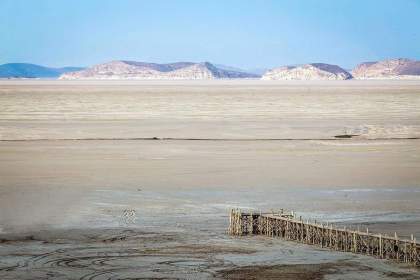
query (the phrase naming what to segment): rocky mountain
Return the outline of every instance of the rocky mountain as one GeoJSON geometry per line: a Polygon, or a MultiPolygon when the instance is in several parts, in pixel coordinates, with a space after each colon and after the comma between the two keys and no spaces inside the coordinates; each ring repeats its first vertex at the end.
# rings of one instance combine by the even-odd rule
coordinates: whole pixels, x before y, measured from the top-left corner
{"type": "Polygon", "coordinates": [[[392,59],[374,62],[366,62],[361,64],[357,66],[353,69],[352,74],[355,78],[360,79],[405,79],[416,78],[420,79],[420,61],[405,59],[392,59]]]}
{"type": "Polygon", "coordinates": [[[107,63],[99,64],[81,71],[66,73],[60,76],[60,79],[65,79],[69,80],[76,79],[186,79],[190,80],[197,79],[222,79],[245,78],[256,78],[259,76],[254,74],[231,70],[221,69],[208,62],[199,63],[185,62],[181,62],[165,64],[150,63],[130,61],[112,61],[107,63]]]}
{"type": "Polygon", "coordinates": [[[286,66],[278,68],[273,69],[266,72],[262,77],[263,80],[344,80],[351,79],[352,75],[345,70],[336,65],[333,65],[321,63],[314,63],[310,64],[306,64],[298,66],[286,66]]]}
{"type": "Polygon", "coordinates": [[[58,78],[62,74],[66,72],[82,70],[84,68],[76,67],[71,67],[55,68],[47,67],[39,65],[26,63],[10,63],[6,64],[0,65],[0,78],[58,78]]]}

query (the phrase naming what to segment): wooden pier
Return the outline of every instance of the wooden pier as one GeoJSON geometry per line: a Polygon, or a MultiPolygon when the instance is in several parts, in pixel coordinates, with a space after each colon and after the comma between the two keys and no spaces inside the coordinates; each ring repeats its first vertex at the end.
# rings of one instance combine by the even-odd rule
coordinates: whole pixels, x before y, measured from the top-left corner
{"type": "Polygon", "coordinates": [[[412,264],[416,266],[420,266],[420,245],[411,234],[411,240],[399,239],[396,233],[393,237],[385,235],[369,233],[368,229],[364,232],[357,230],[352,230],[344,228],[338,228],[330,224],[325,224],[317,222],[303,221],[301,217],[297,218],[293,212],[287,213],[282,210],[278,213],[245,213],[238,210],[230,210],[230,217],[229,234],[234,235],[263,235],[273,237],[280,237],[284,239],[331,249],[337,251],[350,252],[360,254],[369,255],[377,258],[394,260],[394,261],[412,264]]]}

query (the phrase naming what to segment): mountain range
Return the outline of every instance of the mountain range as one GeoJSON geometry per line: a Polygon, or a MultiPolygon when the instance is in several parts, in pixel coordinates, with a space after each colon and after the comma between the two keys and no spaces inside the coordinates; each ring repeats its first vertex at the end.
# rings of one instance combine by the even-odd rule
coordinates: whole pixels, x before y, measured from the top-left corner
{"type": "Polygon", "coordinates": [[[6,64],[0,65],[0,78],[57,78],[64,73],[69,72],[75,71],[79,71],[83,69],[82,67],[71,67],[55,68],[42,66],[34,64],[24,63],[8,63],[6,64]]]}
{"type": "Polygon", "coordinates": [[[80,79],[201,79],[223,79],[246,78],[258,78],[259,76],[255,74],[243,72],[242,71],[218,67],[208,62],[197,63],[189,62],[180,62],[165,64],[150,63],[130,61],[113,61],[97,65],[80,71],[65,73],[59,77],[66,80],[80,79]]]}
{"type": "Polygon", "coordinates": [[[235,79],[253,79],[260,78],[264,80],[337,80],[360,79],[420,79],[420,61],[400,58],[371,62],[365,62],[358,65],[352,70],[348,71],[336,65],[321,63],[314,63],[280,67],[264,71],[247,71],[234,67],[206,62],[197,63],[191,62],[179,62],[163,64],[120,60],[98,64],[88,68],[74,67],[53,68],[27,63],[11,63],[0,65],[0,78],[57,78],[65,80],[94,79],[123,79],[146,80],[154,79],[175,80],[190,80],[235,79]]]}

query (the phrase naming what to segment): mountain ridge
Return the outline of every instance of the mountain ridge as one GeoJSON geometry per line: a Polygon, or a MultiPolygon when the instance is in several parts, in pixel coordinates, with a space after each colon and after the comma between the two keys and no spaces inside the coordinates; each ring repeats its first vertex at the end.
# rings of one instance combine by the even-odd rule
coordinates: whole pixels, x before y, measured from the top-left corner
{"type": "Polygon", "coordinates": [[[260,78],[264,80],[336,80],[359,79],[420,79],[420,61],[404,58],[396,58],[377,61],[362,62],[351,70],[347,70],[336,65],[324,63],[314,63],[277,67],[270,70],[262,71],[245,70],[235,67],[207,62],[189,62],[183,61],[171,63],[162,63],[142,62],[127,60],[116,60],[94,65],[88,68],[78,67],[50,67],[29,63],[8,63],[0,65],[0,78],[55,78],[72,80],[81,79],[183,79],[248,79],[260,78]]]}
{"type": "Polygon", "coordinates": [[[82,67],[62,67],[58,68],[48,67],[40,65],[29,63],[8,63],[0,65],[0,78],[58,78],[62,74],[66,72],[82,70],[82,67]]]}
{"type": "Polygon", "coordinates": [[[379,61],[367,62],[362,63],[358,65],[352,70],[352,74],[355,78],[360,79],[389,79],[420,78],[420,61],[413,60],[404,58],[398,58],[396,59],[388,59],[379,61]]]}
{"type": "Polygon", "coordinates": [[[121,60],[116,60],[99,64],[80,71],[65,73],[58,78],[65,80],[86,79],[140,79],[138,80],[147,79],[219,79],[250,78],[258,78],[259,76],[255,74],[231,70],[227,70],[219,68],[209,62],[202,62],[198,63],[190,62],[179,62],[162,64],[156,63],[141,62],[121,60]]]}
{"type": "Polygon", "coordinates": [[[336,65],[329,64],[323,63],[309,63],[311,64],[306,64],[294,66],[284,66],[272,69],[268,71],[262,76],[261,80],[345,80],[352,79],[352,75],[348,72],[342,68],[336,65]]]}

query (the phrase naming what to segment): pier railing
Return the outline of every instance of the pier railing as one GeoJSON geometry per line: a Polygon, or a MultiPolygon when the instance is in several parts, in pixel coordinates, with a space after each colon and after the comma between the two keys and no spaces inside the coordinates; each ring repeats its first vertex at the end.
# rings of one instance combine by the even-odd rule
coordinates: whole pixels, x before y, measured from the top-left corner
{"type": "Polygon", "coordinates": [[[343,228],[337,228],[331,224],[327,224],[316,222],[303,221],[301,217],[297,218],[293,212],[289,213],[284,212],[283,210],[277,213],[262,213],[242,212],[239,210],[230,210],[230,217],[229,234],[234,235],[262,235],[274,237],[280,237],[284,239],[331,249],[333,250],[368,255],[383,259],[388,259],[400,262],[412,264],[418,266],[420,265],[420,245],[411,234],[411,240],[400,239],[396,233],[393,237],[385,235],[370,233],[368,230],[365,232],[343,228]]]}

